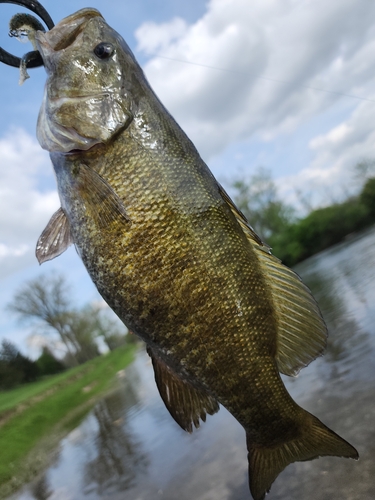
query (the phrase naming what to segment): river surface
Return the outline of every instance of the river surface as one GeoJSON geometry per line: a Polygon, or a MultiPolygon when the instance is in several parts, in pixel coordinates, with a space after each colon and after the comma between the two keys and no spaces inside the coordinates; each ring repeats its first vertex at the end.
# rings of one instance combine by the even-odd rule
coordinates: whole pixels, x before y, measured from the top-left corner
{"type": "MultiPolygon", "coordinates": [[[[232,416],[223,408],[191,435],[181,430],[167,412],[157,392],[149,359],[144,352],[140,352],[134,364],[124,373],[119,374],[119,388],[99,402],[81,424],[62,440],[49,468],[12,498],[19,500],[99,500],[250,500],[247,482],[247,463],[244,431],[232,416]]],[[[375,500],[375,229],[307,260],[296,269],[310,287],[319,303],[330,332],[328,347],[324,356],[315,361],[295,378],[284,377],[288,389],[300,405],[312,412],[357,448],[360,455],[359,461],[331,457],[289,465],[275,482],[266,500],[375,500]]]]}

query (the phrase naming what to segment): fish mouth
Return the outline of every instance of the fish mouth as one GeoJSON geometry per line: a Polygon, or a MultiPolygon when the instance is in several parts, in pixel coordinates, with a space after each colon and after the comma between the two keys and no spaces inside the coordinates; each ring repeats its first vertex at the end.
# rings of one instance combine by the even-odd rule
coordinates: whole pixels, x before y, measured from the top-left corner
{"type": "Polygon", "coordinates": [[[67,156],[79,156],[83,154],[84,153],[92,153],[99,149],[103,149],[106,145],[103,143],[97,143],[85,149],[83,149],[75,148],[71,150],[64,153],[67,156]]]}
{"type": "Polygon", "coordinates": [[[36,44],[42,58],[47,71],[52,69],[50,63],[50,59],[55,53],[68,47],[73,44],[78,36],[83,30],[87,22],[96,17],[103,17],[98,10],[91,8],[84,8],[65,18],[61,21],[51,30],[47,32],[37,31],[35,36],[36,44]]]}

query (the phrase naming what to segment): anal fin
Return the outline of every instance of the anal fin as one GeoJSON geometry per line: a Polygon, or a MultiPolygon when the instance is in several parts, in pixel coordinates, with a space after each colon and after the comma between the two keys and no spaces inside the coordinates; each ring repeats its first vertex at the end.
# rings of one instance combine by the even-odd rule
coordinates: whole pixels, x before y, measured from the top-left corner
{"type": "Polygon", "coordinates": [[[204,391],[196,388],[188,382],[180,377],[148,346],[147,351],[151,358],[154,370],[155,380],[161,397],[170,414],[182,429],[190,433],[193,431],[193,424],[197,429],[200,425],[200,419],[205,422],[206,418],[206,414],[212,415],[219,410],[219,405],[215,399],[204,391]]]}
{"type": "Polygon", "coordinates": [[[71,234],[69,222],[61,206],[52,216],[46,227],[37,241],[36,250],[36,256],[40,264],[53,259],[63,253],[73,242],[71,234]]]}

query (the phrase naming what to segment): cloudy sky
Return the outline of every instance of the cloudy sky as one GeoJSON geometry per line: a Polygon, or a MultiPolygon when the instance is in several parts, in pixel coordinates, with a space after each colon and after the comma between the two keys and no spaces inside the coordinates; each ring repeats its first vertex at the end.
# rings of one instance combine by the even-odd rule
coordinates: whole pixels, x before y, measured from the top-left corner
{"type": "MultiPolygon", "coordinates": [[[[216,176],[228,187],[233,180],[251,175],[260,165],[271,170],[283,199],[291,203],[298,203],[297,191],[316,205],[329,203],[356,188],[352,168],[357,162],[374,159],[375,89],[375,4],[366,0],[213,0],[151,0],[63,1],[44,0],[43,4],[55,22],[81,8],[90,6],[99,9],[109,24],[125,38],[144,69],[152,87],[192,140],[216,176]]],[[[33,254],[36,240],[59,203],[48,154],[41,149],[35,137],[35,127],[46,75],[43,69],[30,70],[31,78],[19,87],[17,69],[0,65],[0,80],[2,100],[0,118],[0,307],[9,302],[15,290],[27,280],[52,271],[65,273],[72,284],[77,302],[82,303],[97,299],[96,293],[73,247],[58,259],[39,267],[33,254]]],[[[14,5],[2,5],[0,20],[0,46],[20,56],[31,48],[7,37],[9,17],[23,9],[14,5]]],[[[0,318],[0,338],[6,337],[26,349],[26,339],[31,330],[17,323],[3,308],[0,318]]]]}

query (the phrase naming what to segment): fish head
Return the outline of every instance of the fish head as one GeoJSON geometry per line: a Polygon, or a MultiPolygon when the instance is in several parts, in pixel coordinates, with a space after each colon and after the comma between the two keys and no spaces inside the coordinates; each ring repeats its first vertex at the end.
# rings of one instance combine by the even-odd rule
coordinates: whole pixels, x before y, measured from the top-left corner
{"type": "Polygon", "coordinates": [[[45,33],[38,31],[36,35],[36,43],[48,75],[42,104],[38,119],[37,136],[42,148],[52,152],[68,153],[73,150],[87,150],[100,143],[107,143],[116,134],[130,123],[132,118],[133,93],[131,87],[135,77],[137,81],[143,74],[128,46],[119,34],[109,26],[97,10],[87,7],[62,20],[52,30],[45,33]]]}

